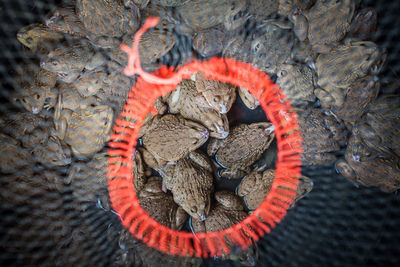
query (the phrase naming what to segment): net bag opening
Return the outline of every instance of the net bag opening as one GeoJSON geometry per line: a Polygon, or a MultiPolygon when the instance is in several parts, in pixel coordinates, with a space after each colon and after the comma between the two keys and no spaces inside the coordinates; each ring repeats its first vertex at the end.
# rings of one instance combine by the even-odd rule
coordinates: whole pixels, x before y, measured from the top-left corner
{"type": "Polygon", "coordinates": [[[141,69],[138,54],[138,45],[141,35],[148,29],[158,23],[157,18],[149,18],[144,25],[135,35],[132,48],[122,44],[121,49],[127,53],[129,58],[124,74],[131,75],[136,73],[140,76],[130,92],[122,113],[116,121],[109,145],[108,157],[108,185],[110,200],[115,211],[119,215],[123,225],[135,237],[141,240],[149,246],[169,254],[184,256],[191,256],[207,258],[231,253],[226,241],[241,247],[245,248],[265,234],[269,233],[284,217],[296,194],[298,180],[301,174],[301,137],[296,113],[292,109],[290,104],[279,87],[271,81],[267,75],[249,64],[227,58],[220,58],[214,57],[207,61],[193,61],[175,69],[164,66],[150,75],[141,69]],[[153,110],[152,106],[158,97],[165,95],[175,89],[182,79],[189,79],[195,72],[201,72],[206,78],[224,82],[228,82],[246,89],[256,97],[267,116],[274,126],[278,147],[278,154],[275,178],[270,191],[261,205],[250,215],[241,222],[231,227],[221,231],[194,234],[187,232],[173,230],[158,223],[145,212],[140,205],[134,188],[132,164],[139,131],[148,112],[153,110]]]}

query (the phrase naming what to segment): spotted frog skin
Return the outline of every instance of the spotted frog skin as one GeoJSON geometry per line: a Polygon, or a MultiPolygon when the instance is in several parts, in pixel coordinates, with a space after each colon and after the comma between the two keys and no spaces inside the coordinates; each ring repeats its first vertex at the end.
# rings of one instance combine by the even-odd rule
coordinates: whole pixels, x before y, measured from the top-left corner
{"type": "Polygon", "coordinates": [[[379,49],[375,43],[368,41],[350,41],[344,45],[340,45],[333,49],[327,54],[320,54],[317,58],[315,64],[318,78],[317,83],[319,87],[315,89],[314,94],[326,105],[343,106],[344,96],[343,90],[345,89],[358,79],[368,75],[369,74],[378,74],[386,58],[386,55],[382,49],[379,49]]]}
{"type": "Polygon", "coordinates": [[[219,139],[228,137],[229,127],[227,116],[218,112],[210,106],[202,94],[197,91],[195,82],[191,80],[183,80],[178,86],[167,98],[167,103],[169,107],[169,111],[174,114],[179,113],[186,118],[200,123],[208,129],[210,136],[219,139]]]}
{"type": "Polygon", "coordinates": [[[214,155],[218,163],[224,168],[220,173],[221,177],[239,178],[243,177],[246,173],[250,172],[250,166],[259,159],[262,154],[270,145],[275,137],[273,124],[265,122],[262,123],[241,124],[233,128],[227,138],[221,140],[219,139],[211,139],[206,152],[211,156],[214,155]]]}
{"type": "Polygon", "coordinates": [[[57,78],[57,74],[51,72],[40,68],[36,65],[36,61],[23,65],[16,70],[16,75],[14,79],[14,86],[15,90],[11,96],[13,102],[20,102],[25,109],[34,114],[40,113],[44,108],[47,109],[53,108],[57,100],[57,96],[58,92],[55,88],[57,78]]]}
{"type": "Polygon", "coordinates": [[[171,190],[175,202],[179,205],[191,216],[204,221],[208,215],[210,208],[211,194],[213,191],[213,184],[212,167],[207,157],[199,151],[193,151],[186,157],[180,160],[174,165],[169,165],[160,172],[164,179],[163,181],[167,189],[171,190]]]}
{"type": "MultiPolygon", "coordinates": [[[[202,221],[192,217],[191,220],[191,225],[192,229],[195,233],[220,231],[238,223],[248,216],[244,205],[239,197],[230,192],[225,191],[215,192],[215,198],[216,202],[211,210],[209,215],[205,221],[202,221]]],[[[240,262],[244,266],[254,266],[258,257],[257,245],[255,243],[245,250],[240,249],[238,253],[233,252],[229,255],[223,254],[220,258],[221,260],[225,260],[229,259],[240,262]]],[[[227,242],[228,247],[234,251],[236,250],[231,242],[227,242]]]]}
{"type": "Polygon", "coordinates": [[[84,110],[77,110],[73,111],[68,109],[62,109],[62,101],[60,96],[55,110],[54,119],[55,128],[58,132],[57,134],[60,139],[65,141],[70,147],[75,156],[79,158],[86,158],[101,150],[109,139],[114,114],[112,109],[105,105],[93,107],[89,107],[84,110]]]}
{"type": "Polygon", "coordinates": [[[96,51],[93,46],[83,39],[75,41],[67,46],[61,46],[49,52],[45,58],[40,62],[40,66],[44,69],[51,72],[57,73],[60,80],[67,83],[74,82],[84,70],[93,70],[105,64],[105,57],[101,53],[96,51]]]}
{"type": "Polygon", "coordinates": [[[294,31],[299,40],[304,41],[307,37],[315,51],[326,53],[340,41],[344,38],[346,34],[350,29],[350,24],[354,15],[356,0],[343,0],[339,1],[333,0],[328,0],[326,1],[318,1],[308,10],[302,11],[299,7],[292,10],[289,18],[294,24],[294,31]]]}
{"type": "MultiPolygon", "coordinates": [[[[275,177],[275,170],[269,169],[263,172],[254,171],[245,177],[237,188],[237,192],[238,196],[242,197],[245,203],[247,208],[252,211],[256,209],[264,200],[271,188],[273,181],[275,177]]],[[[292,206],[298,201],[311,191],[313,187],[313,183],[311,179],[302,175],[299,180],[298,188],[292,206]]]]}
{"type": "Polygon", "coordinates": [[[209,134],[207,129],[200,124],[186,119],[179,115],[166,114],[162,116],[156,116],[143,126],[143,156],[147,165],[153,168],[162,168],[169,162],[173,162],[185,157],[191,152],[195,150],[205,143],[208,139],[209,134]]]}
{"type": "Polygon", "coordinates": [[[177,25],[179,30],[184,33],[192,33],[204,29],[210,28],[222,23],[223,23],[226,29],[231,30],[235,29],[243,25],[247,18],[248,17],[243,17],[236,19],[233,17],[246,8],[246,1],[234,0],[214,0],[210,1],[202,0],[191,0],[180,6],[176,7],[176,10],[182,19],[182,24],[177,25]]]}
{"type": "Polygon", "coordinates": [[[206,79],[202,73],[197,73],[195,77],[196,87],[199,93],[201,92],[209,104],[209,105],[222,114],[226,114],[230,109],[236,98],[236,87],[230,84],[217,81],[209,79],[206,79]]]}

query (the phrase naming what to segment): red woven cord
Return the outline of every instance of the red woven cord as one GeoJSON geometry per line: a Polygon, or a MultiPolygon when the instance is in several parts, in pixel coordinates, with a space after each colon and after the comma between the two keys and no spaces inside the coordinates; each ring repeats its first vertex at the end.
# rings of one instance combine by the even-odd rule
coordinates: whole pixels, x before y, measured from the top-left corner
{"type": "Polygon", "coordinates": [[[283,219],[289,206],[293,201],[301,171],[301,140],[297,117],[283,93],[277,85],[273,83],[267,75],[247,63],[239,62],[229,58],[212,58],[208,61],[193,61],[179,68],[174,72],[173,68],[163,67],[151,74],[144,72],[140,65],[138,46],[141,35],[149,28],[153,26],[159,21],[155,18],[150,18],[137,33],[134,38],[132,47],[121,45],[121,49],[129,55],[128,64],[124,72],[128,75],[140,74],[140,76],[130,92],[123,110],[116,122],[110,143],[107,179],[111,203],[113,208],[120,216],[122,223],[134,237],[140,239],[149,246],[169,254],[185,256],[208,257],[230,253],[226,240],[232,244],[245,248],[259,239],[262,235],[270,232],[273,227],[283,219]],[[196,72],[202,72],[206,78],[226,82],[248,89],[259,101],[268,118],[274,124],[278,147],[278,155],[275,178],[270,191],[260,206],[250,215],[241,222],[229,228],[218,232],[200,233],[191,233],[173,230],[160,224],[148,215],[139,204],[133,184],[134,179],[132,170],[133,158],[139,130],[148,112],[156,112],[152,106],[157,98],[166,94],[175,89],[182,79],[188,78],[196,72]]]}

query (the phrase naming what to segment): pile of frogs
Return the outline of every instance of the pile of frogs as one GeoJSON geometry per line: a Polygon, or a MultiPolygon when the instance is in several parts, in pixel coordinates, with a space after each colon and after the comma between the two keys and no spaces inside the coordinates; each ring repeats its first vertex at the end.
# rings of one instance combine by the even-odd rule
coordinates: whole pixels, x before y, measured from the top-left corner
{"type": "MultiPolygon", "coordinates": [[[[222,0],[126,0],[122,1],[94,0],[67,1],[50,13],[43,22],[23,27],[16,36],[26,49],[24,59],[15,71],[15,89],[11,98],[17,109],[1,118],[0,172],[4,174],[3,183],[8,192],[2,192],[1,198],[11,203],[22,204],[33,194],[32,187],[39,188],[46,192],[61,191],[66,187],[71,189],[76,210],[85,211],[92,202],[107,213],[110,209],[107,189],[106,168],[107,164],[106,149],[115,119],[121,111],[136,78],[122,75],[128,56],[118,48],[121,43],[131,44],[131,38],[149,16],[161,17],[157,27],[146,32],[141,39],[139,50],[142,67],[150,73],[182,51],[183,43],[191,43],[188,54],[201,59],[219,55],[250,63],[276,80],[298,115],[303,144],[302,165],[335,164],[337,171],[355,184],[378,187],[389,193],[400,188],[400,148],[398,138],[400,131],[400,100],[398,96],[381,94],[379,74],[386,59],[386,52],[372,41],[377,25],[377,13],[356,0],[266,0],[262,1],[222,0]],[[345,151],[343,158],[337,153],[342,147],[345,151]],[[29,186],[16,187],[15,182],[29,186]]],[[[181,229],[187,224],[193,232],[217,231],[236,224],[258,207],[270,189],[274,176],[273,164],[264,158],[273,158],[274,128],[270,122],[232,123],[229,111],[239,101],[250,110],[260,110],[258,101],[245,89],[207,79],[198,73],[188,80],[183,80],[175,90],[154,103],[158,115],[149,114],[139,134],[140,140],[134,159],[135,188],[142,207],[158,222],[173,229],[181,229]],[[238,179],[237,191],[216,190],[216,184],[225,179],[238,179]]],[[[135,260],[129,251],[138,246],[124,229],[120,231],[118,264],[125,265],[135,260]]],[[[255,244],[238,257],[243,263],[252,264],[256,261],[257,249],[255,244]]],[[[310,191],[313,181],[302,176],[295,202],[310,191]]],[[[80,230],[70,229],[65,235],[77,236],[80,230]]],[[[180,64],[188,59],[181,55],[180,64]]]]}

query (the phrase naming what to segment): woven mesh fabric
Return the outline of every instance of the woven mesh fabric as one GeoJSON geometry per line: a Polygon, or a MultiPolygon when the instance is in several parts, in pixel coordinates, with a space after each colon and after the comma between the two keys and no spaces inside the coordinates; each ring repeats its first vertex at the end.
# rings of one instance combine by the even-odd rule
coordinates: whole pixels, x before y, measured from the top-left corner
{"type": "MultiPolygon", "coordinates": [[[[1,174],[0,237],[0,266],[198,266],[240,266],[239,262],[194,258],[166,255],[130,237],[128,233],[122,238],[124,231],[118,216],[107,204],[99,192],[106,189],[106,181],[93,185],[93,178],[98,174],[97,169],[106,172],[105,162],[101,160],[88,164],[73,157],[75,183],[71,181],[71,171],[69,165],[60,167],[46,166],[40,162],[33,164],[25,162],[25,152],[21,152],[20,171],[13,173],[1,174]]],[[[397,193],[384,193],[378,188],[357,187],[336,172],[333,163],[320,165],[302,167],[302,174],[312,179],[314,183],[312,191],[292,208],[285,217],[273,230],[258,241],[258,266],[367,266],[400,265],[399,231],[400,221],[400,200],[397,193]]],[[[1,97],[0,118],[10,118],[11,114],[24,111],[22,107],[11,104],[10,98],[15,84],[14,75],[21,67],[25,72],[29,51],[16,38],[17,31],[26,25],[42,21],[63,2],[67,4],[74,1],[41,1],[5,0],[0,3],[0,69],[1,97]]],[[[379,75],[381,82],[380,94],[399,94],[398,73],[400,72],[398,39],[400,23],[397,17],[400,10],[400,2],[372,1],[361,1],[361,7],[373,7],[378,15],[378,27],[370,39],[386,49],[387,56],[386,62],[379,75]]],[[[210,57],[193,52],[192,46],[196,41],[188,34],[183,34],[174,28],[175,45],[168,53],[159,59],[159,63],[176,66],[185,62],[191,57],[203,60],[210,57]]],[[[250,52],[244,47],[259,31],[260,22],[253,16],[246,23],[243,31],[232,30],[231,35],[243,37],[244,43],[230,52],[239,60],[247,62],[250,52]]],[[[238,99],[228,116],[233,124],[263,121],[265,115],[261,109],[248,111],[238,99]]],[[[125,91],[110,104],[120,113],[120,105],[133,84],[124,79],[117,85],[125,91]]],[[[159,11],[158,15],[162,18],[175,12],[173,8],[159,11]]],[[[0,132],[12,135],[13,129],[19,129],[18,123],[0,132]]],[[[253,3],[248,9],[257,8],[267,14],[269,9],[265,5],[260,7],[253,3]]],[[[41,127],[45,128],[52,127],[52,120],[43,120],[41,127]]],[[[345,145],[334,153],[343,158],[345,145]]],[[[108,67],[120,72],[124,69],[119,64],[108,67]]],[[[154,71],[154,65],[142,65],[146,71],[154,71]]],[[[217,188],[224,189],[233,185],[220,183],[217,188]]],[[[290,37],[284,35],[273,37],[280,40],[290,37]]],[[[73,44],[73,38],[67,38],[66,44],[73,44]]],[[[31,65],[38,66],[37,60],[31,60],[31,65]]],[[[236,18],[247,15],[239,12],[236,18]]],[[[278,54],[278,58],[285,57],[285,53],[278,54]]],[[[144,1],[131,1],[137,4],[144,1]]],[[[129,44],[129,38],[123,41],[129,44]]],[[[211,2],[207,7],[214,7],[211,2]]],[[[271,48],[277,47],[273,42],[271,48]]]]}

